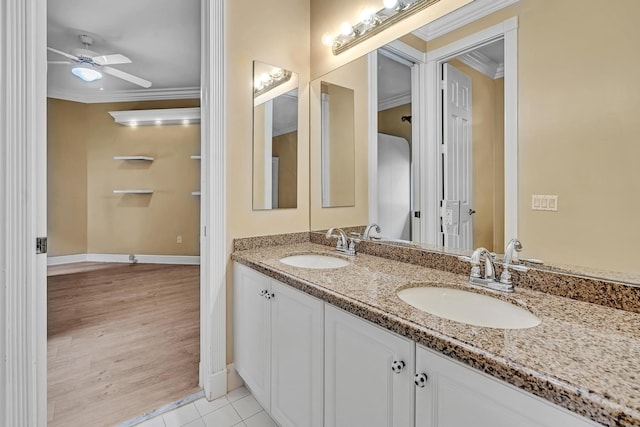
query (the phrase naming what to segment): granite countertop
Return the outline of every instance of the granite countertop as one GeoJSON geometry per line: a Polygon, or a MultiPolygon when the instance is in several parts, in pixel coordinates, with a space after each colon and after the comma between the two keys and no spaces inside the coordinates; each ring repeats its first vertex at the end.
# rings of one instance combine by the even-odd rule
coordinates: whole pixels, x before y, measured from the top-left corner
{"type": "Polygon", "coordinates": [[[467,284],[468,277],[364,254],[346,258],[352,263],[339,269],[313,270],[289,266],[278,261],[282,257],[295,254],[314,253],[340,256],[336,251],[326,246],[310,243],[300,243],[234,252],[231,259],[408,338],[545,399],[607,426],[640,426],[640,314],[615,309],[526,289],[516,289],[515,293],[506,295],[467,284]],[[526,308],[541,319],[542,323],[534,328],[514,330],[488,328],[468,325],[434,316],[414,308],[401,300],[395,293],[402,287],[435,285],[470,290],[506,300],[526,308]]]}

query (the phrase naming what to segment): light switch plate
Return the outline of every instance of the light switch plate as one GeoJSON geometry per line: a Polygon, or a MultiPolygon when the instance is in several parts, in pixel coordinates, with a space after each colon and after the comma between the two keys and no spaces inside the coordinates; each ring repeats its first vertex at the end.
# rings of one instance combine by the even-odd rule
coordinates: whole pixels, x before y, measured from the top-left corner
{"type": "Polygon", "coordinates": [[[532,195],[532,210],[551,211],[558,211],[558,195],[532,195]]]}

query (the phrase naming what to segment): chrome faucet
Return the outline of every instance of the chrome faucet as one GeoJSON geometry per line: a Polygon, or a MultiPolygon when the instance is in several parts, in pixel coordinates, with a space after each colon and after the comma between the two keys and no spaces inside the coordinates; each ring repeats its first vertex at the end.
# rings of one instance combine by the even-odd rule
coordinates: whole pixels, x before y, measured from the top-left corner
{"type": "Polygon", "coordinates": [[[352,256],[356,255],[355,242],[353,238],[348,238],[345,232],[341,228],[333,227],[328,230],[326,234],[326,238],[332,238],[337,237],[337,241],[336,250],[347,255],[352,256]],[[337,235],[333,233],[337,233],[337,235]]]}
{"type": "Polygon", "coordinates": [[[506,284],[497,281],[495,275],[495,266],[492,255],[486,248],[480,247],[474,251],[471,257],[460,257],[460,259],[470,262],[472,266],[470,276],[470,283],[486,287],[490,289],[506,292],[513,292],[513,285],[510,283],[506,284]],[[484,259],[484,278],[481,274],[481,270],[480,265],[484,259]]]}
{"type": "Polygon", "coordinates": [[[505,252],[503,260],[503,270],[500,277],[500,282],[506,285],[511,285],[512,281],[511,278],[511,274],[509,268],[519,271],[525,272],[529,270],[525,266],[514,265],[515,262],[517,262],[517,253],[521,251],[524,248],[519,240],[514,238],[509,241],[505,249],[505,252]]]}
{"type": "Polygon", "coordinates": [[[370,234],[372,229],[375,229],[376,232],[379,233],[381,232],[381,228],[378,224],[372,223],[367,226],[364,231],[362,238],[364,240],[370,240],[371,238],[370,234]]]}

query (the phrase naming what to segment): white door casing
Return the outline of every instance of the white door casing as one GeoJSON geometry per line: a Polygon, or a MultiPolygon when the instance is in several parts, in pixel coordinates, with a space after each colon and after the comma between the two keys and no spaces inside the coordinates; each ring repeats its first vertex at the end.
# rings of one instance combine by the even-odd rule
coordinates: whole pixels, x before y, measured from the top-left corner
{"type": "MultiPolygon", "coordinates": [[[[46,380],[46,254],[35,255],[35,239],[46,235],[46,2],[34,0],[5,0],[0,5],[0,102],[0,265],[0,302],[3,315],[0,319],[0,424],[15,427],[45,427],[47,417],[46,380]]],[[[202,168],[201,179],[201,257],[201,350],[200,383],[209,399],[224,395],[226,391],[226,329],[225,168],[224,1],[202,0],[201,119],[202,168]]]]}
{"type": "Polygon", "coordinates": [[[46,237],[46,2],[35,0],[3,0],[0,4],[0,121],[0,374],[0,425],[16,427],[45,427],[47,422],[46,379],[46,294],[46,253],[36,254],[36,237],[46,237]]]}
{"type": "Polygon", "coordinates": [[[441,165],[439,153],[441,122],[442,113],[439,103],[440,82],[442,78],[440,64],[476,46],[503,38],[505,59],[504,88],[504,117],[505,121],[504,138],[505,216],[505,242],[518,235],[518,128],[517,124],[518,110],[518,94],[517,39],[518,17],[512,17],[498,24],[458,40],[441,48],[428,52],[423,77],[425,92],[426,125],[424,130],[426,142],[422,154],[421,163],[423,170],[421,181],[421,209],[423,218],[422,243],[440,244],[440,190],[442,186],[441,165]]]}
{"type": "Polygon", "coordinates": [[[443,120],[443,139],[442,143],[443,167],[443,190],[442,217],[444,240],[444,246],[453,249],[471,250],[473,246],[473,218],[472,214],[473,200],[472,147],[472,86],[470,78],[446,62],[443,66],[443,87],[442,98],[443,120]],[[446,215],[447,207],[447,201],[452,202],[452,208],[459,211],[453,215],[446,215]]]}

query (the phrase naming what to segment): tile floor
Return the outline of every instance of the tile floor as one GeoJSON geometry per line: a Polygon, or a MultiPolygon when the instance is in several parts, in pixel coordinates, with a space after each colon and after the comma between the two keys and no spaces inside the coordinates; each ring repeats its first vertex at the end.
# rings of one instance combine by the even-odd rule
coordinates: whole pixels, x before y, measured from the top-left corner
{"type": "Polygon", "coordinates": [[[136,425],[135,427],[278,427],[275,423],[245,387],[241,387],[230,392],[226,396],[210,402],[203,398],[136,425]]]}

